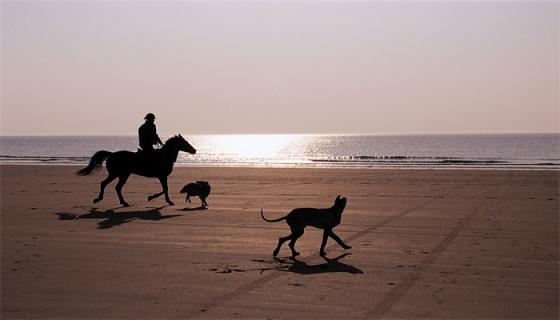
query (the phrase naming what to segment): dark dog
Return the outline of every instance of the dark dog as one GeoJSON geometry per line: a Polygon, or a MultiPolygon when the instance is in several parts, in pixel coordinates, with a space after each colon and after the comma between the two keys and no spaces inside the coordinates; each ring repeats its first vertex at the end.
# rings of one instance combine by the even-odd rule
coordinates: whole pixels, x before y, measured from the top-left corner
{"type": "Polygon", "coordinates": [[[186,201],[191,203],[190,196],[198,196],[202,203],[202,209],[209,204],[206,202],[206,198],[210,195],[211,187],[207,181],[197,181],[194,183],[190,183],[186,185],[181,189],[180,193],[187,193],[186,201]]]}
{"type": "Polygon", "coordinates": [[[352,247],[347,245],[333,232],[333,228],[340,224],[343,211],[346,205],[347,200],[339,195],[335,200],[334,205],[329,208],[320,209],[312,208],[300,208],[292,210],[289,214],[281,218],[275,219],[266,219],[261,208],[262,219],[268,222],[276,222],[285,220],[290,227],[292,233],[288,236],[279,238],[277,247],[273,252],[273,256],[277,256],[282,245],[285,241],[290,240],[289,246],[292,252],[293,257],[301,254],[295,250],[295,244],[298,238],[302,236],[306,226],[312,226],[324,230],[323,234],[322,243],[320,249],[320,256],[326,256],[324,249],[329,236],[345,249],[349,249],[352,247]]]}

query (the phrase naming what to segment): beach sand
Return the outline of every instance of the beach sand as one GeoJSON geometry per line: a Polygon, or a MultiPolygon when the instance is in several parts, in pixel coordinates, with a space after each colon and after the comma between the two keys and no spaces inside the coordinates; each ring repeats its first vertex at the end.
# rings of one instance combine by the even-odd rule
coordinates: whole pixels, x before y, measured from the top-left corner
{"type": "Polygon", "coordinates": [[[266,169],[250,168],[176,168],[170,177],[171,196],[176,206],[166,206],[163,197],[147,203],[147,195],[161,191],[158,180],[132,176],[124,188],[124,195],[131,207],[119,208],[113,184],[108,186],[104,201],[91,205],[106,171],[82,178],[73,174],[79,166],[2,166],[1,172],[1,315],[3,319],[20,318],[351,318],[559,318],[559,287],[558,240],[559,172],[548,171],[419,170],[266,169]],[[334,231],[354,248],[345,251],[329,239],[326,260],[318,256],[321,230],[309,228],[296,245],[301,254],[297,261],[288,260],[289,250],[286,243],[276,261],[271,254],[279,237],[290,233],[285,222],[267,223],[260,219],[261,207],[269,218],[282,216],[295,207],[330,207],[338,193],[349,199],[341,224],[334,231]],[[200,203],[197,197],[189,206],[178,192],[185,183],[205,179],[212,185],[208,210],[196,210],[200,203]]]}

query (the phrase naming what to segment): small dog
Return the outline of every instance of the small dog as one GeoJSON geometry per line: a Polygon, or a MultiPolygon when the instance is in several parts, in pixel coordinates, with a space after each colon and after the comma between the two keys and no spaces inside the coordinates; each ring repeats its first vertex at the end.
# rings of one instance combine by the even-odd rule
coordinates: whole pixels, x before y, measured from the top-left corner
{"type": "Polygon", "coordinates": [[[210,195],[211,187],[207,181],[197,181],[194,183],[190,183],[186,185],[181,189],[180,193],[187,193],[186,200],[187,202],[191,203],[190,196],[198,196],[200,199],[202,204],[202,208],[205,208],[208,204],[205,199],[210,195]]]}
{"type": "Polygon", "coordinates": [[[261,215],[262,219],[268,222],[277,222],[285,219],[291,230],[291,234],[285,237],[279,238],[277,247],[273,252],[273,256],[277,256],[282,245],[285,241],[290,240],[289,246],[292,252],[292,258],[301,254],[295,250],[295,244],[298,238],[302,236],[306,226],[312,226],[324,230],[323,234],[322,243],[320,249],[320,256],[326,256],[324,249],[329,236],[345,249],[351,249],[352,247],[344,243],[333,231],[334,227],[340,224],[343,211],[346,205],[347,199],[339,196],[335,200],[334,205],[329,208],[320,209],[312,208],[298,208],[293,210],[287,215],[281,218],[275,219],[266,219],[261,208],[261,215]]]}

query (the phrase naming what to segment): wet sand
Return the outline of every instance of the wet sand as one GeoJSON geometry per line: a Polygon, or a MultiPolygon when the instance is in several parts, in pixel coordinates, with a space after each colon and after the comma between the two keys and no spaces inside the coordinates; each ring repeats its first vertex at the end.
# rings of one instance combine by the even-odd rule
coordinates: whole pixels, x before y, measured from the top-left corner
{"type": "Polygon", "coordinates": [[[3,166],[1,170],[1,315],[2,319],[21,318],[306,318],[539,318],[556,319],[559,315],[558,213],[560,173],[551,171],[262,169],[234,168],[176,168],[170,178],[170,187],[175,206],[166,206],[163,197],[147,203],[147,195],[161,191],[158,180],[132,176],[124,189],[124,196],[132,207],[119,208],[113,184],[109,185],[103,202],[91,205],[105,172],[86,177],[72,175],[78,166],[3,166]],[[268,217],[278,217],[297,207],[329,207],[338,193],[349,198],[341,225],[334,231],[354,249],[344,250],[329,239],[326,259],[317,256],[322,232],[310,227],[296,245],[302,255],[295,261],[289,259],[287,243],[276,260],[271,254],[279,237],[290,233],[286,223],[266,223],[260,219],[260,208],[264,209],[268,217]],[[208,180],[212,186],[208,210],[200,210],[198,197],[189,206],[178,192],[184,184],[197,180],[208,180]]]}

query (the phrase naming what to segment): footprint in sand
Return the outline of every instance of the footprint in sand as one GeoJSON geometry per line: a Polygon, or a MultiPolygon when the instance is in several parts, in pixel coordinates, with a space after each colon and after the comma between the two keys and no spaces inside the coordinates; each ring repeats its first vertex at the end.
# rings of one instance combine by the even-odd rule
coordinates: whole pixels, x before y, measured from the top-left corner
{"type": "Polygon", "coordinates": [[[298,287],[304,287],[304,285],[299,283],[290,283],[287,285],[298,287]]]}

